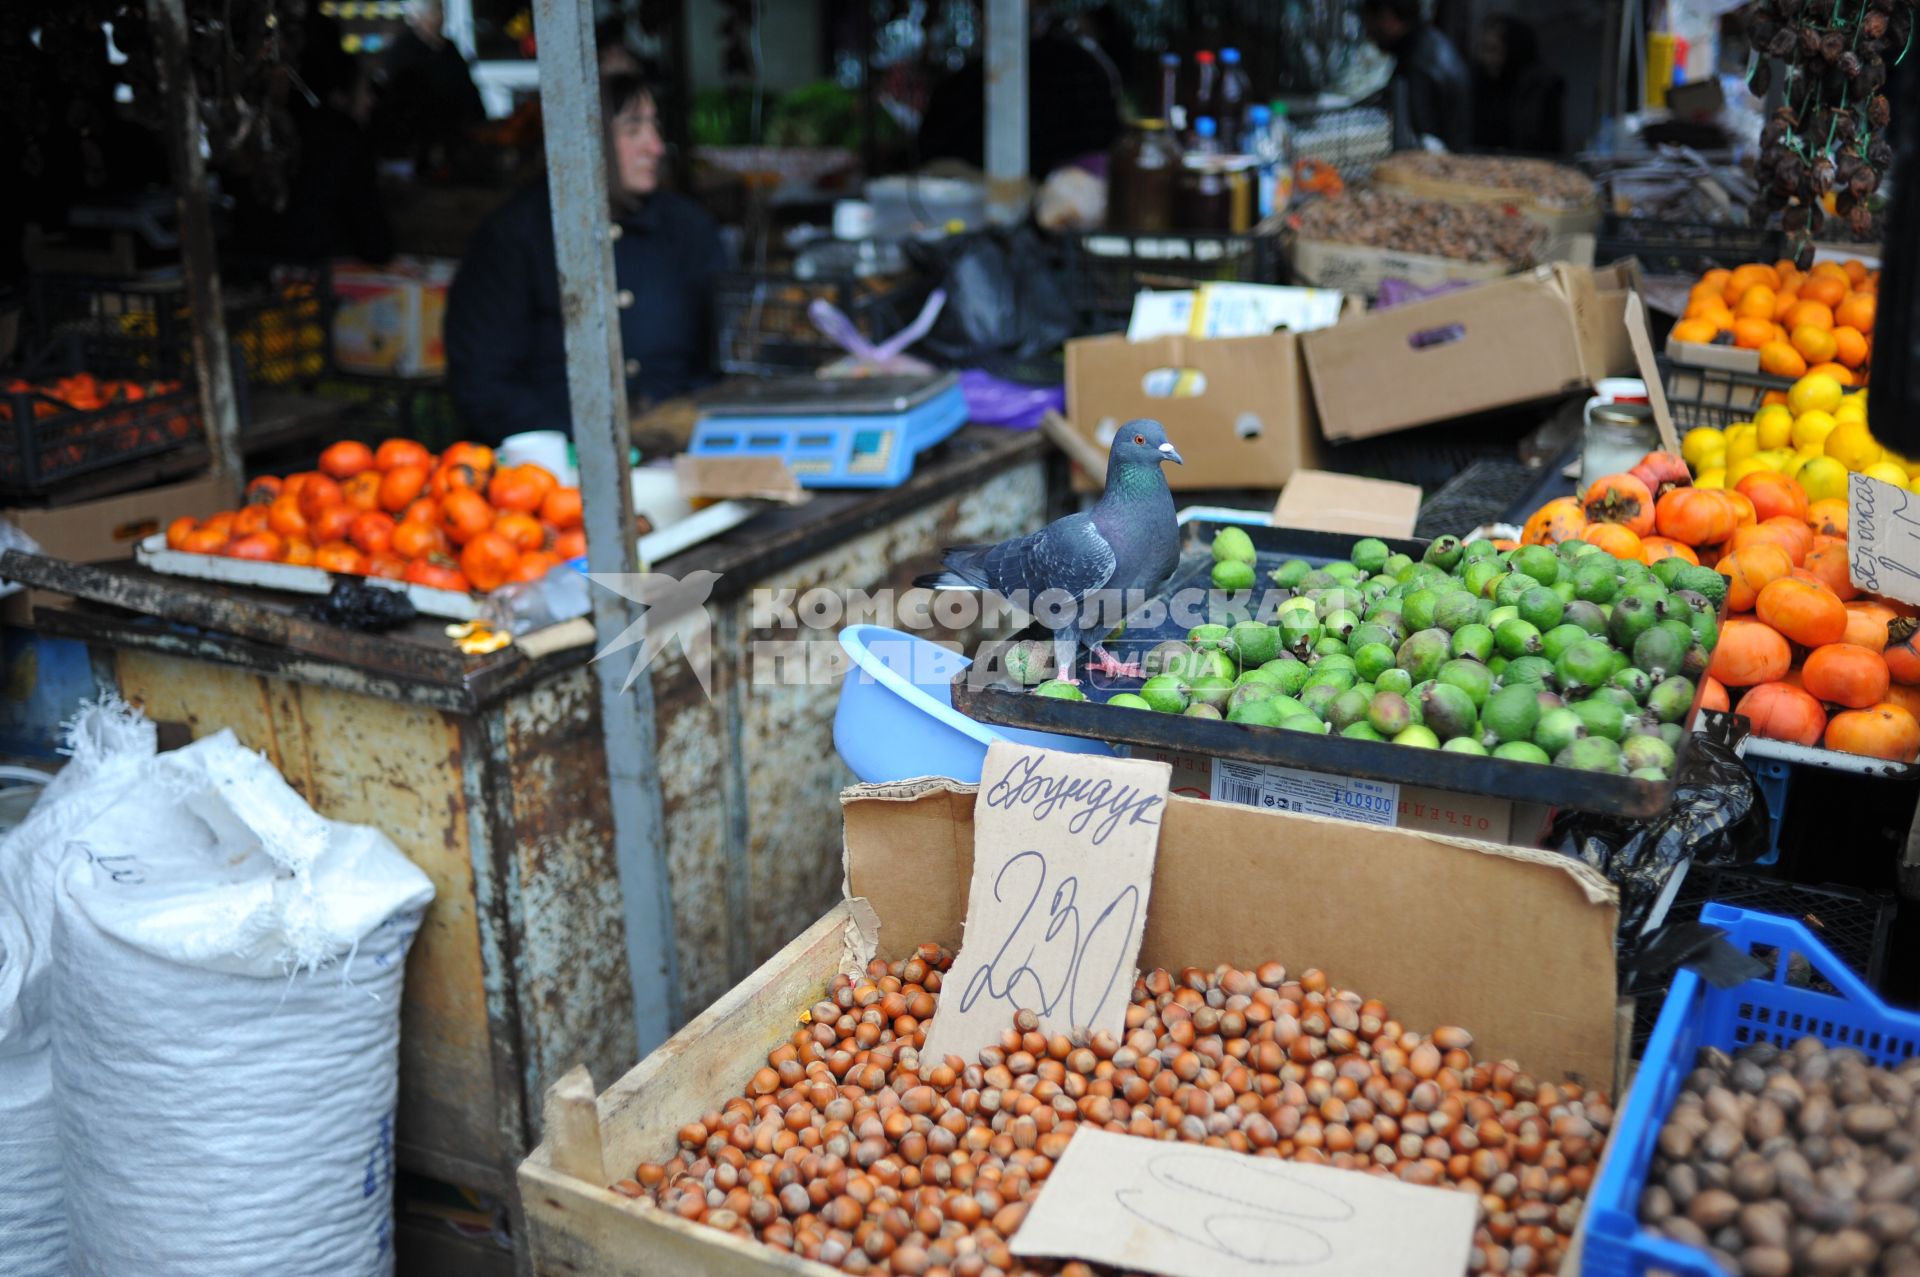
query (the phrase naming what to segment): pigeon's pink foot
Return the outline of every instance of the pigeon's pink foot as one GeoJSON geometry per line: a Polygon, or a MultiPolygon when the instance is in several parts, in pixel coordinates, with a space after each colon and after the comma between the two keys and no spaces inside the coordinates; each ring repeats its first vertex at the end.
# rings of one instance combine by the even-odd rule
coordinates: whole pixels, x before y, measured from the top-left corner
{"type": "Polygon", "coordinates": [[[1144,671],[1139,664],[1118,661],[1103,649],[1096,648],[1086,667],[1089,672],[1102,674],[1111,677],[1140,678],[1144,677],[1144,671]]]}
{"type": "Polygon", "coordinates": [[[1081,681],[1064,673],[1055,678],[1053,681],[1077,687],[1081,681]]]}

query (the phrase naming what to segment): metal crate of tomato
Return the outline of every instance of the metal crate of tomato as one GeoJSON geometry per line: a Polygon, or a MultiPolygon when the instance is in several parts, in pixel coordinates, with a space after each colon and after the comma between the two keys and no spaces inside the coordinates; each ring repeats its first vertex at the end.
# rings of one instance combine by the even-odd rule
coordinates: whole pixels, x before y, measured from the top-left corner
{"type": "Polygon", "coordinates": [[[180,447],[202,434],[197,389],[191,381],[100,377],[84,372],[40,380],[8,379],[0,396],[0,493],[13,497],[37,495],[82,476],[180,447]]]}

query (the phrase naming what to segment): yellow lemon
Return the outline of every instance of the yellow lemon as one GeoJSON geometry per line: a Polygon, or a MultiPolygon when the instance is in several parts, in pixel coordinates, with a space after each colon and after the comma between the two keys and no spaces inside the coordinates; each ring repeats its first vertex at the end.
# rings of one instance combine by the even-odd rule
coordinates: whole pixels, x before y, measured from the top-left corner
{"type": "Polygon", "coordinates": [[[1788,391],[1787,406],[1795,416],[1814,410],[1831,412],[1841,404],[1845,392],[1836,378],[1824,373],[1813,373],[1798,379],[1788,391]]]}
{"type": "Polygon", "coordinates": [[[1783,471],[1794,455],[1790,448],[1781,447],[1772,449],[1766,449],[1756,453],[1754,459],[1765,465],[1768,469],[1776,471],[1783,471]]]}
{"type": "Polygon", "coordinates": [[[1726,487],[1726,472],[1724,468],[1714,468],[1700,472],[1696,477],[1693,486],[1702,488],[1721,489],[1726,487]]]}
{"type": "Polygon", "coordinates": [[[1810,502],[1824,499],[1845,497],[1847,485],[1847,471],[1845,466],[1830,456],[1823,455],[1811,459],[1802,466],[1795,479],[1806,493],[1810,502]]]}
{"type": "Polygon", "coordinates": [[[1856,396],[1847,399],[1831,414],[1836,421],[1854,420],[1863,422],[1867,421],[1867,410],[1865,404],[1856,396]]]}
{"type": "Polygon", "coordinates": [[[1827,456],[1838,461],[1849,470],[1860,470],[1880,460],[1881,450],[1864,422],[1849,422],[1844,424],[1837,424],[1827,436],[1823,447],[1827,456]]]}
{"type": "Polygon", "coordinates": [[[1726,459],[1730,464],[1750,457],[1759,450],[1759,445],[1756,427],[1751,423],[1741,423],[1728,428],[1726,432],[1726,459]]]}
{"type": "Polygon", "coordinates": [[[1737,488],[1742,480],[1752,474],[1772,471],[1778,467],[1770,465],[1766,459],[1757,454],[1731,463],[1725,469],[1724,482],[1726,487],[1737,488]]]}
{"type": "Polygon", "coordinates": [[[1724,455],[1726,444],[1725,434],[1717,428],[1702,426],[1689,430],[1683,439],[1681,451],[1683,459],[1696,470],[1703,468],[1703,459],[1716,453],[1724,455]]]}
{"type": "Polygon", "coordinates": [[[1827,437],[1836,426],[1836,418],[1831,414],[1818,410],[1805,413],[1795,419],[1791,434],[1792,445],[1797,449],[1823,449],[1827,437]]]}
{"type": "Polygon", "coordinates": [[[1824,455],[1819,449],[1802,449],[1793,453],[1791,458],[1781,471],[1788,476],[1797,478],[1800,471],[1811,459],[1824,455]]]}
{"type": "Polygon", "coordinates": [[[1915,476],[1909,486],[1909,489],[1916,494],[1920,494],[1920,476],[1915,476]]]}
{"type": "Polygon", "coordinates": [[[1862,469],[1860,473],[1867,477],[1899,487],[1906,487],[1909,477],[1903,467],[1886,461],[1881,461],[1862,469]]]}
{"type": "Polygon", "coordinates": [[[1753,418],[1760,446],[1763,450],[1785,446],[1790,438],[1795,418],[1793,413],[1782,405],[1774,404],[1764,408],[1753,418]]]}

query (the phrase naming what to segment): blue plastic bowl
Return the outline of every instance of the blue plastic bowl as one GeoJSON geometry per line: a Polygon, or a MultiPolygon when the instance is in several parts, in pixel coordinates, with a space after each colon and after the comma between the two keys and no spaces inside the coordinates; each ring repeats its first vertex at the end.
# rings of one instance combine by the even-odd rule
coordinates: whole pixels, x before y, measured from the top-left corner
{"type": "Polygon", "coordinates": [[[834,723],[834,743],[841,757],[864,783],[886,783],[924,776],[949,777],[968,784],[979,782],[988,747],[999,738],[1063,752],[1112,755],[1111,747],[1099,740],[987,726],[952,709],[950,684],[954,676],[971,665],[968,658],[912,634],[864,623],[843,629],[838,638],[852,663],[844,677],[834,723]]]}

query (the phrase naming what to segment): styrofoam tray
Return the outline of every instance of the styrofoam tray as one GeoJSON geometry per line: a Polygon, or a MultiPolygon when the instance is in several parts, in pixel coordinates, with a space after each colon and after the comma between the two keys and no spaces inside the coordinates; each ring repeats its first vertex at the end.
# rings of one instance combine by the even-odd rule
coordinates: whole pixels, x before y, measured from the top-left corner
{"type": "MultiPolygon", "coordinates": [[[[289,592],[324,596],[332,591],[336,575],[323,569],[184,552],[168,548],[164,533],[155,533],[136,546],[136,561],[160,574],[289,592]]],[[[474,595],[374,577],[365,578],[371,585],[403,591],[420,614],[470,621],[480,616],[481,600],[474,595]]]]}

